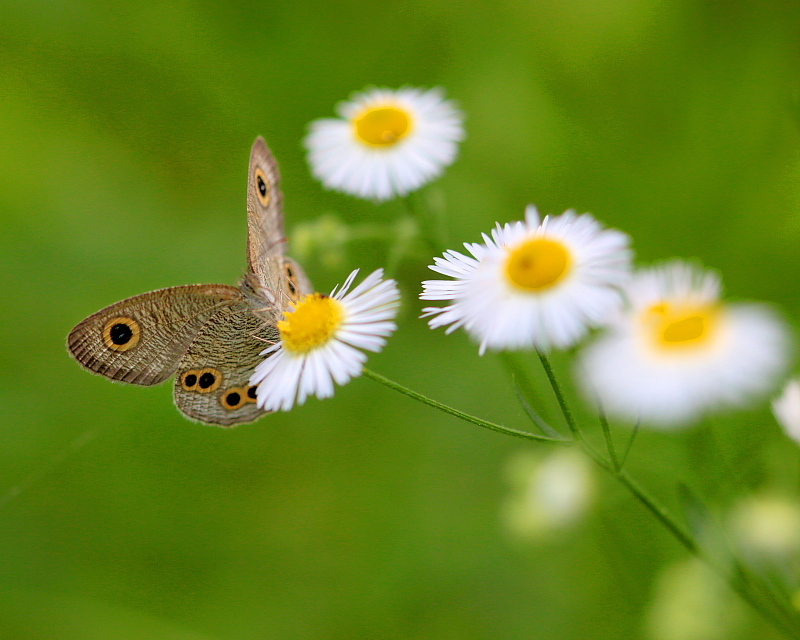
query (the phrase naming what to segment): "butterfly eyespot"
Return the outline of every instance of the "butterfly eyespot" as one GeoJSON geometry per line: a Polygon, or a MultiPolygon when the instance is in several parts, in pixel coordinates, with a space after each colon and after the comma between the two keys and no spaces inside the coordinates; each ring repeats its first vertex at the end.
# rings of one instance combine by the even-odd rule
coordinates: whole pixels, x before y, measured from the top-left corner
{"type": "Polygon", "coordinates": [[[197,371],[197,385],[196,390],[200,393],[210,393],[218,389],[222,381],[222,374],[217,370],[213,368],[205,368],[197,371]]]}
{"type": "Polygon", "coordinates": [[[118,352],[122,352],[130,350],[138,344],[141,332],[139,324],[133,319],[129,317],[116,317],[107,321],[103,329],[102,335],[105,345],[110,349],[118,352]]]}
{"type": "Polygon", "coordinates": [[[270,193],[266,176],[261,168],[256,168],[255,173],[256,194],[261,204],[265,207],[269,205],[270,199],[270,193]]]}
{"type": "Polygon", "coordinates": [[[220,401],[224,408],[230,410],[234,410],[239,408],[246,403],[246,396],[244,395],[244,390],[240,388],[231,388],[224,392],[220,397],[220,401]]]}
{"type": "Polygon", "coordinates": [[[193,391],[197,390],[198,376],[198,372],[195,370],[189,370],[182,374],[181,379],[181,384],[184,390],[189,391],[193,391]]]}
{"type": "Polygon", "coordinates": [[[299,289],[296,275],[290,263],[286,262],[285,264],[286,286],[290,296],[293,301],[297,300],[299,296],[299,289]]]}
{"type": "Polygon", "coordinates": [[[256,402],[257,398],[257,385],[251,386],[247,388],[246,394],[248,402],[256,402]]]}

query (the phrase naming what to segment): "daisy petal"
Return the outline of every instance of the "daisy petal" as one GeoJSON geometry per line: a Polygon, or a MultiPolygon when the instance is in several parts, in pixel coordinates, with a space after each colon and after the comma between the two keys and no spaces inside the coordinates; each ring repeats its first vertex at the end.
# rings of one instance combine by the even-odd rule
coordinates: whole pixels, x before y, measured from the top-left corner
{"type": "Polygon", "coordinates": [[[526,209],[525,220],[496,226],[489,235],[483,234],[483,244],[464,244],[472,257],[451,250],[436,258],[430,269],[453,279],[424,281],[420,299],[450,301],[449,305],[440,308],[428,307],[422,311],[432,329],[448,325],[447,334],[462,326],[479,344],[481,353],[488,350],[569,348],[585,336],[589,329],[605,322],[622,304],[620,289],[629,278],[631,255],[627,236],[619,231],[604,228],[589,214],[578,215],[569,211],[560,216],[540,218],[536,208],[531,205],[526,209]]]}
{"type": "Polygon", "coordinates": [[[456,159],[459,142],[464,138],[463,117],[453,103],[445,99],[440,89],[427,90],[403,88],[396,91],[385,89],[370,89],[354,95],[336,108],[342,119],[320,119],[311,123],[305,142],[312,173],[326,187],[360,197],[380,201],[407,194],[435,178],[456,159]]]}
{"type": "Polygon", "coordinates": [[[328,398],[334,394],[334,383],[342,385],[361,373],[366,357],[363,351],[379,352],[386,342],[386,338],[396,329],[394,321],[401,297],[395,281],[382,279],[383,271],[379,269],[368,276],[358,285],[350,291],[358,270],[353,271],[342,286],[329,296],[313,294],[295,304],[293,309],[284,313],[285,318],[278,326],[281,336],[280,342],[267,348],[263,353],[267,358],[257,366],[251,378],[251,384],[257,385],[256,393],[258,405],[269,411],[289,410],[296,404],[303,404],[308,397],[328,398]]]}

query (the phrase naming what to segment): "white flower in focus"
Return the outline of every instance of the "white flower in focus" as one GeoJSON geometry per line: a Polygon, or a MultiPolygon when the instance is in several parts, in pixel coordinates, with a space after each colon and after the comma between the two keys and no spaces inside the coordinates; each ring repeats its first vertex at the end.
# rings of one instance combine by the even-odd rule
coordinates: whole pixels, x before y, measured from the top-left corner
{"type": "Polygon", "coordinates": [[[577,451],[564,449],[542,456],[525,451],[513,458],[508,468],[508,477],[513,486],[512,494],[505,505],[502,513],[506,526],[513,535],[525,539],[538,539],[571,526],[585,514],[590,504],[595,489],[590,462],[577,451]]]}
{"type": "Polygon", "coordinates": [[[302,405],[310,394],[324,399],[333,395],[335,382],[341,386],[360,374],[367,355],[358,349],[378,352],[385,345],[386,339],[396,328],[394,321],[401,298],[395,280],[382,280],[383,272],[380,268],[371,274],[360,284],[348,292],[358,272],[353,270],[338,293],[335,289],[329,297],[315,292],[293,305],[293,310],[285,312],[285,319],[279,322],[280,341],[262,352],[267,358],[257,366],[250,380],[250,385],[257,385],[257,406],[270,411],[282,410],[287,411],[296,403],[302,405]]]}
{"type": "Polygon", "coordinates": [[[644,270],[635,275],[626,291],[629,305],[610,326],[608,332],[586,348],[579,363],[579,374],[588,397],[598,400],[608,414],[657,427],[671,427],[694,420],[707,411],[725,406],[739,406],[770,391],[786,366],[790,342],[785,324],[767,307],[751,303],[724,304],[720,299],[722,285],[716,275],[680,261],[675,261],[659,267],[644,270]]]}
{"type": "Polygon", "coordinates": [[[459,142],[464,138],[463,117],[453,103],[445,99],[442,91],[437,88],[426,90],[408,87],[395,90],[373,88],[354,95],[336,107],[341,119],[320,119],[312,122],[305,143],[313,175],[329,188],[367,199],[385,200],[414,191],[437,176],[456,159],[459,142]]]}
{"type": "Polygon", "coordinates": [[[449,250],[429,268],[453,279],[424,281],[421,300],[452,300],[448,306],[424,308],[424,316],[434,316],[429,322],[431,329],[448,325],[447,334],[462,326],[479,343],[481,355],[487,348],[498,350],[534,347],[542,350],[570,347],[583,337],[590,327],[602,324],[622,303],[619,289],[629,277],[631,256],[628,236],[620,231],[604,228],[589,214],[578,215],[573,211],[541,220],[535,206],[528,205],[525,220],[495,227],[490,236],[483,235],[484,244],[464,243],[471,256],[449,250]]]}
{"type": "Polygon", "coordinates": [[[772,401],[772,411],[777,421],[781,426],[786,434],[800,445],[800,379],[794,378],[787,383],[780,396],[772,401]]]}

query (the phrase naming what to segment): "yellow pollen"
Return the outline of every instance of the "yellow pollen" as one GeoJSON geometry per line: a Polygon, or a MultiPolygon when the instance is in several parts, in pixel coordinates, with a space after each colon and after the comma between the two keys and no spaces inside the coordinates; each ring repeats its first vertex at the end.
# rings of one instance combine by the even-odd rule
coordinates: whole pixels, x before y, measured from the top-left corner
{"type": "Polygon", "coordinates": [[[285,319],[277,323],[284,348],[294,353],[305,354],[327,343],[334,335],[341,325],[345,314],[343,305],[337,300],[319,293],[313,293],[294,305],[294,310],[285,312],[285,319]]]}
{"type": "Polygon", "coordinates": [[[699,345],[709,340],[716,328],[720,309],[715,305],[690,305],[674,306],[666,302],[661,302],[650,307],[644,316],[644,321],[648,329],[652,331],[652,335],[657,345],[663,348],[672,349],[699,345]]]}
{"type": "Polygon", "coordinates": [[[505,268],[506,276],[516,287],[529,291],[542,291],[558,283],[569,271],[572,261],[571,256],[566,246],[560,242],[545,238],[538,238],[526,242],[510,252],[505,268]]]}
{"type": "Polygon", "coordinates": [[[385,147],[396,144],[411,131],[411,118],[407,112],[397,107],[370,108],[354,119],[354,125],[356,136],[360,141],[372,146],[385,147]]]}

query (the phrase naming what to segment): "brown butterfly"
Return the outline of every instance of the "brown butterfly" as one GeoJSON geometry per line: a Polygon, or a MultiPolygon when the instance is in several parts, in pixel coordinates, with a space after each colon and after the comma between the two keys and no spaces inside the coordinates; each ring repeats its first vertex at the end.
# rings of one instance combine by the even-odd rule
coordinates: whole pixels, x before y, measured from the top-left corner
{"type": "Polygon", "coordinates": [[[72,330],[67,339],[68,350],[79,363],[90,371],[117,381],[148,386],[157,384],[177,373],[174,389],[174,401],[180,411],[193,420],[223,426],[253,421],[266,412],[256,406],[256,389],[248,383],[256,365],[264,359],[259,353],[278,339],[277,323],[291,303],[312,292],[311,284],[297,263],[284,255],[285,240],[278,164],[260,136],[254,143],[251,152],[248,179],[248,270],[238,287],[226,285],[191,285],[166,288],[126,299],[89,316],[72,330]]]}

